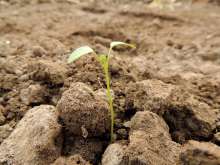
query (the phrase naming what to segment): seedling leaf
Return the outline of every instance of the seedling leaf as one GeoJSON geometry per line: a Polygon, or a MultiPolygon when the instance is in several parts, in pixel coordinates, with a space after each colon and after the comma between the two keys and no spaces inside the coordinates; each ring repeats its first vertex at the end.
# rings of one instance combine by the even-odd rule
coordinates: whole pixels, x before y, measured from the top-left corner
{"type": "Polygon", "coordinates": [[[114,47],[121,45],[127,46],[133,48],[135,48],[135,46],[131,44],[128,44],[123,42],[117,41],[113,41],[112,43],[111,41],[110,48],[112,49],[114,47]]]}
{"type": "Polygon", "coordinates": [[[95,52],[94,51],[94,50],[88,46],[84,46],[82,47],[81,47],[72,52],[68,59],[68,63],[70,63],[76,60],[82,56],[87,54],[95,52]]]}

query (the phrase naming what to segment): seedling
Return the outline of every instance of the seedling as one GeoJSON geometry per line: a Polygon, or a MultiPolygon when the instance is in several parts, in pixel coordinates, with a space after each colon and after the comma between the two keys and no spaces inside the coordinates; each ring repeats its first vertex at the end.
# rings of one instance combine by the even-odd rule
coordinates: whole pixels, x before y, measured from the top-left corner
{"type": "Polygon", "coordinates": [[[111,90],[110,83],[111,82],[109,72],[109,61],[112,49],[117,46],[127,46],[133,48],[135,48],[135,46],[133,45],[118,41],[115,41],[110,43],[110,47],[108,51],[108,54],[96,54],[96,53],[93,49],[88,46],[84,46],[79,48],[72,52],[68,59],[68,63],[72,63],[73,62],[82,56],[85,55],[92,53],[93,53],[96,55],[97,59],[100,63],[103,69],[103,71],[105,76],[106,88],[107,86],[106,92],[108,100],[110,116],[111,116],[111,126],[110,139],[112,143],[114,140],[114,117],[115,115],[113,107],[113,98],[111,94],[111,90]]]}

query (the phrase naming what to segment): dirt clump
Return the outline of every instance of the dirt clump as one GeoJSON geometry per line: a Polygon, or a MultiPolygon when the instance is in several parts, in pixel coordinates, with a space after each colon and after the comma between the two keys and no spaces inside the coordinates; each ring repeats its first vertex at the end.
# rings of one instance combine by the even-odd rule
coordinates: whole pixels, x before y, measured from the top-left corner
{"type": "Polygon", "coordinates": [[[203,139],[208,139],[212,138],[214,129],[216,128],[219,117],[218,115],[219,113],[217,109],[213,108],[201,100],[201,101],[194,95],[190,93],[180,85],[174,85],[163,82],[159,80],[145,80],[139,82],[133,83],[128,86],[126,90],[126,112],[129,114],[133,114],[137,111],[150,111],[154,112],[163,117],[170,127],[170,131],[174,140],[178,142],[183,143],[187,140],[192,139],[198,140],[203,139]]]}
{"type": "Polygon", "coordinates": [[[62,148],[63,155],[67,156],[76,155],[80,155],[84,160],[88,161],[93,164],[98,164],[104,149],[108,143],[108,141],[106,141],[100,138],[87,138],[76,136],[71,135],[73,134],[66,134],[63,145],[63,150],[62,148]]]}
{"type": "Polygon", "coordinates": [[[59,158],[53,163],[50,165],[91,165],[90,163],[86,161],[79,155],[72,155],[74,156],[65,157],[61,157],[59,158]]]}
{"type": "Polygon", "coordinates": [[[5,124],[5,125],[0,126],[0,145],[4,140],[5,139],[10,135],[13,130],[13,129],[9,124],[5,124]]]}
{"type": "Polygon", "coordinates": [[[50,84],[51,85],[56,85],[63,84],[65,79],[66,71],[65,65],[63,65],[60,63],[53,62],[48,60],[38,60],[40,61],[30,63],[27,68],[28,72],[29,70],[30,75],[29,75],[32,80],[50,84]]]}
{"type": "Polygon", "coordinates": [[[175,140],[181,143],[183,143],[187,140],[193,139],[196,140],[211,140],[213,133],[214,129],[217,127],[217,123],[219,120],[219,113],[217,109],[214,109],[205,103],[198,100],[197,100],[195,96],[187,92],[180,88],[180,89],[175,90],[169,97],[169,102],[166,108],[168,108],[163,116],[165,120],[168,124],[169,125],[171,130],[172,136],[175,140]]]}
{"type": "Polygon", "coordinates": [[[102,72],[102,69],[99,63],[96,59],[95,56],[92,55],[87,57],[82,57],[74,63],[71,63],[68,69],[68,74],[69,78],[65,81],[65,85],[68,86],[70,86],[72,82],[82,82],[88,85],[93,86],[94,89],[99,89],[104,83],[104,76],[102,72]]]}
{"type": "Polygon", "coordinates": [[[198,99],[204,102],[212,107],[217,109],[220,108],[220,78],[216,78],[206,77],[208,78],[204,78],[192,81],[193,86],[192,87],[191,92],[198,96],[198,99]]]}
{"type": "Polygon", "coordinates": [[[154,113],[147,111],[143,112],[137,112],[131,120],[130,126],[131,128],[129,135],[129,143],[127,146],[122,144],[113,144],[109,146],[104,154],[102,161],[109,165],[120,165],[133,164],[131,165],[139,164],[148,165],[146,164],[154,165],[161,164],[165,164],[169,165],[174,164],[177,162],[180,149],[180,145],[172,141],[170,136],[168,127],[161,117],[154,113]],[[113,151],[118,155],[112,155],[113,151]]]}
{"type": "MultiPolygon", "coordinates": [[[[48,56],[52,57],[57,56],[61,56],[65,54],[67,50],[66,46],[62,43],[58,40],[60,39],[53,38],[49,36],[39,36],[41,37],[37,38],[39,45],[38,45],[34,48],[38,47],[40,49],[37,49],[41,52],[40,55],[48,56]]],[[[35,52],[37,50],[35,49],[32,50],[36,50],[34,51],[32,52],[35,52]]]]}
{"type": "Polygon", "coordinates": [[[4,124],[6,120],[6,119],[4,115],[4,107],[0,105],[0,126],[4,124]]]}
{"type": "Polygon", "coordinates": [[[20,92],[20,97],[21,101],[27,105],[31,105],[31,104],[33,105],[40,104],[44,103],[45,99],[46,95],[47,97],[46,89],[42,86],[38,84],[34,85],[31,85],[27,88],[22,89],[20,92]]]}
{"type": "Polygon", "coordinates": [[[218,145],[220,145],[220,132],[216,132],[218,133],[215,133],[213,137],[212,142],[218,145]]]}
{"type": "MultiPolygon", "coordinates": [[[[71,82],[82,82],[92,86],[95,90],[105,87],[105,80],[102,67],[101,66],[97,60],[95,56],[91,55],[87,57],[83,57],[74,63],[73,63],[69,66],[68,73],[69,78],[65,82],[67,87],[71,82]]],[[[119,90],[115,84],[120,84],[121,86],[120,90],[124,89],[122,87],[123,85],[129,82],[135,82],[137,79],[137,74],[138,74],[135,67],[131,65],[127,65],[127,62],[124,60],[115,56],[112,56],[110,60],[110,69],[109,67],[112,83],[112,87],[114,88],[115,87],[117,92],[119,90]]]]}
{"type": "Polygon", "coordinates": [[[126,113],[134,113],[137,111],[151,111],[161,115],[163,114],[165,110],[165,106],[167,103],[167,99],[170,95],[175,86],[170,84],[167,84],[159,80],[153,79],[150,80],[145,80],[129,84],[126,88],[126,113]]]}
{"type": "Polygon", "coordinates": [[[212,143],[206,142],[202,142],[194,141],[190,140],[187,144],[184,145],[182,150],[180,154],[180,164],[197,165],[219,165],[220,161],[220,147],[212,143]]]}
{"type": "Polygon", "coordinates": [[[180,145],[172,141],[169,132],[169,128],[164,121],[164,120],[154,113],[145,111],[147,112],[137,112],[131,120],[131,130],[129,134],[129,140],[130,142],[127,149],[124,162],[128,162],[131,164],[136,164],[140,163],[145,164],[150,164],[154,165],[159,164],[164,164],[171,165],[177,163],[178,157],[180,150],[180,145]]]}
{"type": "Polygon", "coordinates": [[[17,80],[17,76],[13,74],[3,73],[0,72],[0,96],[9,91],[13,88],[18,81],[17,80]]]}
{"type": "Polygon", "coordinates": [[[105,151],[102,157],[102,164],[105,165],[122,165],[123,158],[125,154],[125,151],[127,147],[127,145],[120,142],[118,143],[114,143],[109,145],[105,151]]]}
{"type": "Polygon", "coordinates": [[[79,82],[71,84],[70,88],[64,92],[62,96],[57,105],[57,109],[59,114],[60,122],[63,124],[64,132],[63,154],[67,156],[75,155],[79,155],[85,160],[95,164],[99,163],[101,156],[106,145],[106,139],[108,139],[109,131],[110,119],[108,107],[108,104],[105,97],[100,97],[100,91],[93,91],[91,87],[83,83],[79,82]]]}
{"type": "Polygon", "coordinates": [[[60,156],[61,152],[61,142],[58,137],[60,133],[61,127],[57,121],[58,116],[55,107],[47,105],[42,105],[32,109],[28,111],[16,127],[9,137],[2,142],[0,146],[0,164],[12,164],[21,165],[25,164],[34,165],[43,165],[52,163],[56,158],[60,156]]]}
{"type": "Polygon", "coordinates": [[[109,115],[108,106],[107,102],[99,97],[96,96],[94,92],[90,87],[83,83],[73,83],[69,89],[63,93],[63,94],[57,105],[57,107],[59,114],[60,119],[63,123],[65,126],[66,130],[67,130],[74,135],[77,136],[93,137],[100,136],[108,132],[109,128],[109,115]],[[85,135],[83,134],[86,133],[85,135]]]}

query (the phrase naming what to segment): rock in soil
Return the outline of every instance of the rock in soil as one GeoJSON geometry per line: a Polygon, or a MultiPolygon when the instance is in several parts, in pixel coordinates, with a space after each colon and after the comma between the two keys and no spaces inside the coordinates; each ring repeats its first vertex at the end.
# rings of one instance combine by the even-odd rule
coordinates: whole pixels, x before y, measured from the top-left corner
{"type": "Polygon", "coordinates": [[[106,133],[108,133],[110,120],[109,117],[108,105],[106,101],[96,95],[92,89],[90,87],[83,83],[73,83],[69,89],[63,93],[62,97],[58,103],[57,107],[61,121],[63,122],[67,130],[71,133],[76,136],[82,136],[85,138],[90,137],[94,137],[103,135],[106,133]]]}
{"type": "Polygon", "coordinates": [[[212,140],[215,144],[220,145],[220,132],[216,132],[218,133],[214,134],[214,136],[212,140]]]}
{"type": "Polygon", "coordinates": [[[165,105],[167,101],[167,97],[171,94],[172,90],[174,90],[175,86],[174,85],[166,84],[159,80],[145,80],[129,84],[127,88],[126,89],[126,109],[127,113],[134,113],[137,111],[152,111],[158,114],[163,114],[165,109],[165,105]]]}
{"type": "Polygon", "coordinates": [[[31,85],[27,88],[22,89],[20,93],[20,98],[24,104],[25,103],[26,105],[35,104],[39,104],[44,102],[46,95],[46,89],[42,86],[38,84],[34,85],[31,85]]]}
{"type": "Polygon", "coordinates": [[[86,161],[79,155],[74,155],[72,156],[66,157],[62,157],[58,158],[53,164],[50,165],[91,165],[90,163],[86,161]]]}
{"type": "Polygon", "coordinates": [[[30,63],[28,66],[28,71],[30,72],[30,76],[33,80],[47,83],[52,85],[56,85],[63,84],[65,79],[66,71],[65,65],[64,65],[60,63],[54,62],[47,60],[38,60],[40,61],[30,63]]]}
{"type": "Polygon", "coordinates": [[[105,145],[106,147],[106,142],[103,141],[99,139],[94,139],[88,138],[86,139],[82,137],[74,137],[71,135],[67,134],[66,133],[62,151],[64,155],[80,155],[83,159],[92,163],[93,164],[98,164],[98,162],[100,159],[103,152],[105,145]]]}
{"type": "Polygon", "coordinates": [[[180,145],[172,141],[169,132],[169,128],[162,118],[154,113],[146,111],[147,112],[137,112],[131,121],[131,130],[129,136],[129,140],[130,142],[126,151],[124,162],[127,162],[133,165],[137,164],[156,165],[162,164],[165,165],[172,165],[176,163],[178,159],[180,150],[180,145]]]}
{"type": "Polygon", "coordinates": [[[61,151],[60,140],[59,136],[61,128],[57,121],[57,114],[56,109],[52,106],[46,105],[42,105],[29,110],[18,124],[14,130],[8,138],[4,140],[0,146],[0,164],[17,165],[42,165],[49,164],[55,161],[60,155],[61,151]]]}
{"type": "Polygon", "coordinates": [[[112,143],[114,144],[110,144],[105,151],[102,158],[102,164],[105,165],[122,165],[123,158],[125,154],[125,151],[127,146],[120,143],[112,143]]]}
{"type": "Polygon", "coordinates": [[[108,147],[105,152],[102,160],[103,164],[112,165],[125,165],[129,164],[134,165],[138,164],[149,165],[172,165],[178,162],[180,150],[180,145],[172,141],[172,140],[169,134],[169,129],[165,122],[157,114],[147,111],[143,112],[137,112],[131,121],[131,130],[129,136],[129,143],[127,147],[122,144],[113,144],[108,147]]]}
{"type": "Polygon", "coordinates": [[[186,145],[185,143],[183,150],[181,151],[180,158],[180,164],[189,165],[219,165],[220,163],[220,147],[217,146],[217,145],[207,142],[202,142],[194,141],[190,140],[186,145]]]}
{"type": "Polygon", "coordinates": [[[6,120],[6,119],[3,113],[4,109],[3,111],[3,106],[0,105],[0,126],[4,124],[6,120]]]}
{"type": "Polygon", "coordinates": [[[205,103],[198,100],[192,95],[186,92],[182,89],[177,89],[169,96],[168,105],[165,113],[163,117],[166,121],[170,127],[172,134],[173,138],[177,141],[181,143],[183,143],[187,140],[193,139],[196,140],[202,140],[210,139],[213,135],[213,130],[217,127],[217,123],[219,119],[218,116],[219,112],[215,109],[214,109],[205,103]]]}
{"type": "Polygon", "coordinates": [[[146,80],[134,83],[133,83],[128,86],[126,90],[126,114],[133,114],[137,111],[150,111],[154,112],[163,117],[171,128],[172,137],[178,142],[183,143],[187,140],[192,139],[198,140],[199,139],[209,139],[213,134],[213,130],[217,127],[218,116],[219,112],[211,107],[207,104],[203,102],[198,100],[195,96],[187,92],[183,87],[175,85],[168,84],[163,82],[159,80],[146,80]]]}
{"type": "Polygon", "coordinates": [[[5,124],[5,125],[0,126],[0,145],[2,143],[4,139],[5,139],[10,135],[13,130],[13,129],[9,124],[5,124]]]}

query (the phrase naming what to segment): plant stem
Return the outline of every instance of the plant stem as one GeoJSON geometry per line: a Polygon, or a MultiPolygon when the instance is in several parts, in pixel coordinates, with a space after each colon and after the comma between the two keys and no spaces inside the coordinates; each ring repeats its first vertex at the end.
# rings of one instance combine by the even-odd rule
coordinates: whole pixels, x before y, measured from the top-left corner
{"type": "Polygon", "coordinates": [[[111,93],[110,81],[109,68],[109,61],[111,50],[111,49],[110,47],[107,57],[107,64],[105,68],[104,69],[106,82],[107,90],[107,95],[109,104],[109,108],[111,117],[111,126],[110,139],[111,143],[114,142],[114,117],[115,113],[114,115],[113,103],[113,99],[111,93]]]}
{"type": "Polygon", "coordinates": [[[114,116],[113,103],[113,99],[111,93],[110,83],[110,79],[108,70],[105,71],[105,76],[107,88],[107,94],[109,105],[110,112],[111,116],[111,130],[110,135],[111,137],[110,136],[111,140],[111,144],[114,140],[114,116]]]}

